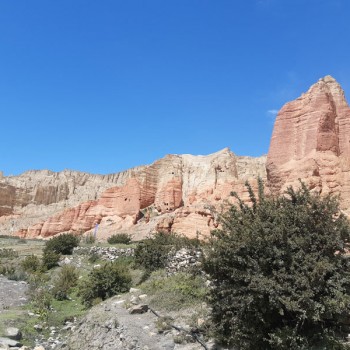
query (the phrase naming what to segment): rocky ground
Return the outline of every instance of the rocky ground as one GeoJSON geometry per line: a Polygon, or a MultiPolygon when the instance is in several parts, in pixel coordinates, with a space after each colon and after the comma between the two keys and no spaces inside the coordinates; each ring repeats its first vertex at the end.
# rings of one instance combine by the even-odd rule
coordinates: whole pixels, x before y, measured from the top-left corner
{"type": "Polygon", "coordinates": [[[27,301],[27,297],[26,293],[28,288],[27,283],[22,281],[13,281],[6,278],[0,275],[0,314],[7,313],[11,309],[19,307],[24,305],[27,301]]]}
{"type": "Polygon", "coordinates": [[[96,349],[115,350],[119,349],[152,350],[171,350],[175,349],[192,350],[203,349],[203,346],[196,342],[189,334],[189,332],[182,332],[174,329],[166,323],[162,324],[162,320],[150,311],[141,313],[137,313],[142,311],[140,305],[134,306],[135,313],[131,313],[124,305],[129,302],[122,296],[117,296],[93,308],[86,317],[81,320],[72,334],[67,344],[67,349],[73,350],[86,347],[92,350],[96,349]]]}
{"type": "MultiPolygon", "coordinates": [[[[149,309],[138,302],[147,302],[147,295],[140,295],[141,291],[133,288],[130,293],[112,298],[92,308],[84,318],[68,322],[61,328],[51,327],[49,339],[40,335],[40,326],[38,326],[38,334],[35,349],[39,350],[58,349],[74,350],[79,349],[90,349],[117,350],[121,349],[150,350],[185,350],[214,349],[213,344],[209,342],[205,345],[200,345],[191,334],[191,328],[175,319],[159,317],[149,309]]],[[[23,282],[12,281],[0,276],[0,313],[5,313],[24,305],[27,301],[27,284],[23,282]]],[[[19,349],[28,350],[33,348],[19,346],[20,341],[0,339],[0,349],[19,349]]]]}

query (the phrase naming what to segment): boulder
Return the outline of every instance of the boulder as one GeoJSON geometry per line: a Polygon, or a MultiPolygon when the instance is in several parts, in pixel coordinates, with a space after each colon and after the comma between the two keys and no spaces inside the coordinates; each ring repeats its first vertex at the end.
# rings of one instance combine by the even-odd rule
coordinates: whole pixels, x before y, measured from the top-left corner
{"type": "Polygon", "coordinates": [[[130,314],[142,314],[148,311],[148,305],[144,304],[138,304],[140,305],[136,305],[130,308],[129,311],[130,314]]]}
{"type": "Polygon", "coordinates": [[[21,343],[16,340],[15,340],[8,338],[4,337],[0,337],[0,346],[6,347],[7,346],[11,348],[12,347],[21,347],[22,345],[21,343]]]}
{"type": "Polygon", "coordinates": [[[13,327],[8,327],[7,329],[6,327],[5,333],[6,337],[7,337],[14,340],[20,340],[22,339],[22,335],[21,331],[17,328],[13,327]]]}

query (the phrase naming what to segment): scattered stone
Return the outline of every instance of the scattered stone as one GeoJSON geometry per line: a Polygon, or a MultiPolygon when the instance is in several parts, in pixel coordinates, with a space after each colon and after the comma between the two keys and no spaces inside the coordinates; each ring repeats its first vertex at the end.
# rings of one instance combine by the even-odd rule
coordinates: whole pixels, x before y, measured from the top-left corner
{"type": "Polygon", "coordinates": [[[140,305],[136,305],[130,308],[129,311],[130,314],[142,314],[148,311],[148,305],[146,304],[138,304],[140,305]]]}
{"type": "Polygon", "coordinates": [[[200,327],[202,327],[204,325],[205,321],[204,319],[200,318],[198,318],[197,322],[197,326],[200,327]]]}
{"type": "Polygon", "coordinates": [[[141,292],[141,290],[137,288],[130,288],[129,292],[132,293],[137,293],[141,292]]]}
{"type": "Polygon", "coordinates": [[[42,331],[43,328],[42,325],[38,324],[34,325],[33,328],[37,331],[42,331]]]}
{"type": "Polygon", "coordinates": [[[73,253],[75,254],[86,255],[97,254],[101,259],[106,260],[114,261],[120,257],[126,257],[133,256],[134,254],[134,248],[125,248],[109,247],[105,247],[94,246],[90,247],[78,247],[74,248],[73,253]]]}
{"type": "Polygon", "coordinates": [[[67,257],[66,257],[58,263],[59,265],[60,266],[67,265],[71,264],[72,261],[73,260],[67,257]]]}
{"type": "Polygon", "coordinates": [[[8,327],[5,332],[6,337],[7,337],[14,340],[21,340],[22,336],[22,335],[21,331],[17,328],[13,327],[8,327]]]}
{"type": "Polygon", "coordinates": [[[133,296],[130,298],[130,302],[135,305],[137,305],[139,302],[139,298],[135,296],[133,296]]]}
{"type": "Polygon", "coordinates": [[[16,347],[20,347],[23,345],[20,343],[16,340],[11,339],[3,337],[0,337],[0,346],[16,347]]]}
{"type": "Polygon", "coordinates": [[[45,350],[45,348],[41,345],[37,346],[32,350],[45,350]]]}
{"type": "Polygon", "coordinates": [[[166,271],[168,276],[172,275],[178,272],[187,271],[192,268],[200,266],[201,262],[200,263],[202,253],[201,250],[194,248],[183,248],[177,251],[171,251],[168,256],[167,266],[166,267],[166,271]]]}
{"type": "Polygon", "coordinates": [[[141,300],[143,300],[147,298],[147,294],[142,294],[137,297],[141,300]]]}

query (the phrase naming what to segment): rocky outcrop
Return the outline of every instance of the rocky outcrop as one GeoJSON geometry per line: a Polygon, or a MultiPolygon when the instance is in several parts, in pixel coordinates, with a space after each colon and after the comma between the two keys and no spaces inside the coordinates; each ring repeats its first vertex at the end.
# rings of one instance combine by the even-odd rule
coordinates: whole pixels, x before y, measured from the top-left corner
{"type": "Polygon", "coordinates": [[[267,170],[269,186],[272,192],[281,193],[287,186],[299,186],[299,178],[315,191],[324,194],[330,193],[340,195],[343,208],[349,212],[350,205],[350,109],[345,99],[344,93],[339,84],[329,75],[315,83],[305,94],[294,101],[287,103],[278,114],[274,128],[267,160],[267,170]]]}
{"type": "Polygon", "coordinates": [[[17,177],[5,177],[0,181],[5,187],[7,191],[3,201],[3,215],[0,219],[0,232],[5,233],[11,230],[21,237],[47,237],[63,232],[70,231],[82,233],[93,229],[99,223],[99,237],[106,238],[112,233],[123,232],[133,233],[135,238],[141,238],[154,231],[160,229],[182,233],[194,237],[198,231],[206,235],[217,225],[211,209],[219,208],[233,190],[245,195],[244,182],[249,179],[254,182],[257,176],[266,177],[265,168],[265,158],[236,157],[228,148],[207,156],[177,155],[168,155],[148,166],[138,167],[115,175],[90,175],[83,173],[65,171],[61,173],[54,173],[46,171],[25,173],[17,177]]]}

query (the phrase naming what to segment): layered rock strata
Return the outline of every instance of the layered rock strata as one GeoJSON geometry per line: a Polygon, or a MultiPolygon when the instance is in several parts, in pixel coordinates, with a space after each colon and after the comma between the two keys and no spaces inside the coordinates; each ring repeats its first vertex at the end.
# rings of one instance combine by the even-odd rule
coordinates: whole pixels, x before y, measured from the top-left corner
{"type": "Polygon", "coordinates": [[[99,235],[103,238],[117,232],[129,232],[137,238],[141,238],[153,231],[161,229],[193,236],[198,232],[207,235],[216,224],[212,208],[219,208],[233,190],[246,196],[244,184],[247,179],[254,183],[258,176],[266,179],[265,158],[236,157],[228,148],[216,153],[206,156],[178,155],[168,155],[148,166],[138,167],[121,173],[104,176],[65,171],[61,173],[43,172],[30,172],[17,177],[5,177],[0,181],[9,193],[3,196],[3,214],[0,220],[0,232],[4,233],[9,230],[23,237],[47,237],[63,232],[71,231],[81,233],[94,229],[95,225],[99,224],[99,235]]]}
{"type": "Polygon", "coordinates": [[[307,92],[294,101],[287,103],[278,113],[274,128],[267,160],[267,169],[269,188],[276,193],[281,193],[289,186],[299,186],[299,178],[310,188],[322,194],[330,193],[340,195],[342,207],[349,212],[350,202],[350,109],[345,99],[344,92],[338,83],[330,76],[326,76],[313,85],[307,92]]]}

